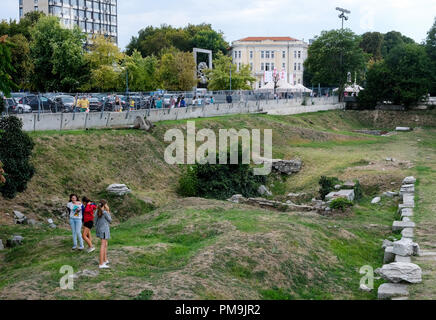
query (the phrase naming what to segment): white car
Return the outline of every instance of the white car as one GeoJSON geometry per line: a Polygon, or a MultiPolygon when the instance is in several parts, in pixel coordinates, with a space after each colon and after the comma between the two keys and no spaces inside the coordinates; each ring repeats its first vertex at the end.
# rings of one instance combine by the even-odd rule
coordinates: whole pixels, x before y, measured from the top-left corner
{"type": "Polygon", "coordinates": [[[10,113],[15,113],[19,114],[28,113],[32,113],[32,109],[31,106],[24,104],[18,104],[14,98],[6,98],[5,101],[5,107],[7,108],[7,112],[10,113]]]}

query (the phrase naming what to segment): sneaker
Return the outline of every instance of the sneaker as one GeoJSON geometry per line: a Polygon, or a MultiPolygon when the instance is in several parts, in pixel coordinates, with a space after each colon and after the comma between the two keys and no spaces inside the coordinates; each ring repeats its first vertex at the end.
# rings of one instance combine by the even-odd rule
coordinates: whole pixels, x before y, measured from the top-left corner
{"type": "Polygon", "coordinates": [[[99,265],[99,269],[109,269],[110,267],[108,265],[104,264],[103,265],[99,265]]]}
{"type": "Polygon", "coordinates": [[[73,247],[72,250],[77,250],[77,247],[73,247]]]}
{"type": "Polygon", "coordinates": [[[95,251],[95,247],[92,247],[88,249],[87,252],[90,253],[94,252],[95,251]]]}
{"type": "Polygon", "coordinates": [[[109,260],[108,260],[103,263],[105,264],[109,264],[109,260]]]}
{"type": "Polygon", "coordinates": [[[80,251],[82,251],[86,248],[82,247],[77,249],[80,251]]]}

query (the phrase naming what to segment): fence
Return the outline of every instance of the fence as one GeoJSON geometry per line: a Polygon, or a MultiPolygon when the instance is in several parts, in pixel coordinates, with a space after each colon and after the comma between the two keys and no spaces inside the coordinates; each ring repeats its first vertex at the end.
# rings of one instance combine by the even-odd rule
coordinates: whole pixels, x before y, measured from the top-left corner
{"type": "Polygon", "coordinates": [[[162,109],[148,109],[123,112],[75,113],[47,113],[21,114],[17,116],[23,120],[23,130],[29,131],[63,130],[111,128],[131,127],[137,117],[145,117],[151,121],[156,122],[168,120],[180,120],[220,116],[236,114],[248,114],[265,113],[269,112],[279,114],[295,114],[339,109],[343,109],[343,104],[338,103],[337,97],[330,97],[328,98],[316,98],[308,100],[305,105],[298,99],[288,100],[250,101],[199,106],[192,106],[184,108],[162,109]]]}
{"type": "MultiPolygon", "coordinates": [[[[115,111],[115,97],[119,97],[121,101],[123,111],[131,110],[152,109],[158,107],[158,101],[161,100],[163,108],[170,108],[172,97],[177,103],[179,98],[183,97],[186,106],[203,106],[211,104],[236,103],[268,101],[272,100],[301,101],[306,98],[311,98],[311,94],[300,91],[295,91],[279,92],[275,95],[271,92],[247,91],[238,90],[240,91],[213,91],[167,92],[163,91],[116,93],[118,92],[101,93],[13,93],[12,96],[18,104],[31,106],[31,112],[40,114],[42,113],[79,112],[77,105],[78,98],[85,96],[94,102],[91,105],[91,111],[115,111]],[[130,109],[130,105],[132,100],[134,101],[134,107],[130,109]]],[[[26,113],[25,107],[18,108],[6,108],[6,114],[13,113],[26,113]]],[[[328,89],[323,88],[321,92],[323,98],[327,98],[331,96],[328,89]]],[[[321,97],[315,90],[314,95],[321,97]]]]}

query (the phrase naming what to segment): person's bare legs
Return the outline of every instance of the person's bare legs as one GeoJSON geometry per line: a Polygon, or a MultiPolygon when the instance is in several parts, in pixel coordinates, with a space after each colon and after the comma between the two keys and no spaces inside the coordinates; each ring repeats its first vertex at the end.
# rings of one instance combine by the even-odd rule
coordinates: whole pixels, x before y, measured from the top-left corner
{"type": "Polygon", "coordinates": [[[108,242],[109,241],[105,240],[105,244],[104,257],[104,262],[108,261],[107,254],[108,242]]]}
{"type": "Polygon", "coordinates": [[[90,229],[89,229],[86,227],[84,227],[83,234],[82,233],[83,238],[88,245],[90,249],[91,247],[92,249],[92,244],[90,236],[90,229]]]}
{"type": "Polygon", "coordinates": [[[105,248],[107,241],[108,240],[101,240],[100,257],[100,266],[104,264],[105,260],[104,261],[105,255],[105,248]]]}

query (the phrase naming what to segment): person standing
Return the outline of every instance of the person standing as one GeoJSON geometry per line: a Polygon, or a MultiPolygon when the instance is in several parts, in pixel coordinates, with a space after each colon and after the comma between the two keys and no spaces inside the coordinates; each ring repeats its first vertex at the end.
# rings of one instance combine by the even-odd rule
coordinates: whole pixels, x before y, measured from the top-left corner
{"type": "Polygon", "coordinates": [[[162,107],[162,101],[160,96],[156,102],[156,107],[157,109],[161,109],[162,107]]]}
{"type": "Polygon", "coordinates": [[[210,104],[213,105],[214,103],[214,98],[212,95],[210,98],[210,104]]]}
{"type": "Polygon", "coordinates": [[[72,230],[73,242],[73,246],[72,250],[84,250],[84,245],[82,236],[81,232],[82,224],[82,214],[83,216],[82,208],[82,204],[79,200],[79,198],[75,193],[70,196],[70,201],[67,205],[67,207],[69,214],[70,225],[72,230]],[[80,247],[77,249],[77,240],[78,238],[80,247]]]}
{"type": "Polygon", "coordinates": [[[185,97],[184,99],[183,95],[180,102],[180,107],[186,107],[185,97]]]}
{"type": "Polygon", "coordinates": [[[91,229],[93,228],[94,222],[94,214],[97,208],[97,206],[88,198],[83,196],[82,201],[84,207],[83,212],[83,222],[84,227],[82,235],[83,238],[88,245],[89,246],[88,253],[95,251],[95,248],[92,243],[91,229]]]}
{"type": "Polygon", "coordinates": [[[108,266],[109,262],[107,255],[108,241],[110,238],[110,225],[112,221],[112,218],[110,214],[110,210],[108,204],[106,200],[101,200],[98,206],[97,210],[97,214],[95,220],[96,231],[96,235],[101,241],[100,255],[99,264],[99,269],[106,269],[111,268],[108,266]]]}
{"type": "Polygon", "coordinates": [[[175,107],[176,103],[175,98],[174,100],[174,96],[171,96],[170,103],[170,108],[173,109],[175,107]]]}

